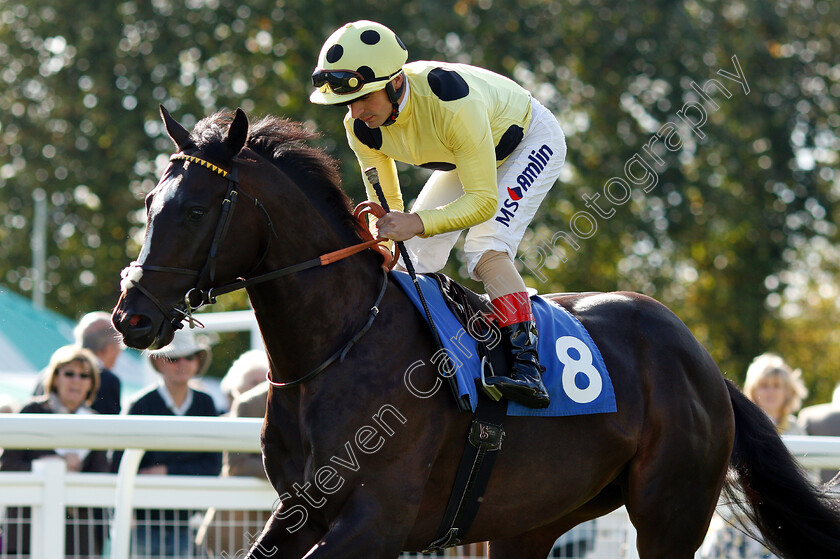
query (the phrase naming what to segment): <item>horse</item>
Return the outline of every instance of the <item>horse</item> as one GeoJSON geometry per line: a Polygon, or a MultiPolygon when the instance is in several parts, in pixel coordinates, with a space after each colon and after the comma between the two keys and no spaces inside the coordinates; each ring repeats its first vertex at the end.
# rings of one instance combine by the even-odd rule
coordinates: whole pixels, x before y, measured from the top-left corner
{"type": "MultiPolygon", "coordinates": [[[[280,504],[250,549],[247,557],[394,559],[403,551],[421,551],[432,541],[441,522],[472,416],[458,410],[430,361],[436,349],[428,324],[382,267],[382,258],[353,214],[334,159],[312,144],[313,134],[294,121],[268,116],[252,124],[241,109],[206,116],[189,132],[161,106],[161,117],[177,151],[146,200],[147,224],[141,254],[123,273],[122,292],[111,317],[128,347],[164,347],[185,320],[193,327],[200,318],[193,310],[236,288],[247,289],[270,360],[270,388],[261,440],[266,475],[277,492],[280,504]],[[347,258],[326,257],[349,247],[363,247],[347,258]],[[422,394],[407,388],[407,375],[422,394]]],[[[637,532],[637,550],[641,559],[690,559],[701,545],[722,488],[733,491],[771,549],[785,558],[806,559],[840,557],[840,516],[836,502],[809,481],[785,447],[771,421],[724,376],[708,352],[674,313],[652,298],[632,292],[544,295],[576,316],[597,344],[613,381],[617,412],[563,417],[506,417],[506,436],[473,523],[459,543],[487,542],[490,559],[543,559],[559,536],[578,524],[624,506],[637,532]]]]}

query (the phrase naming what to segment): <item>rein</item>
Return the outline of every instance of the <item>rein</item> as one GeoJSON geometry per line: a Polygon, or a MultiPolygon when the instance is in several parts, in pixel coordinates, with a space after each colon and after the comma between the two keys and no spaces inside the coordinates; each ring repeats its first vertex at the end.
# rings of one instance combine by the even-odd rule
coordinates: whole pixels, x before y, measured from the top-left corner
{"type": "Polygon", "coordinates": [[[257,284],[272,280],[304,270],[333,263],[372,247],[377,246],[382,240],[373,239],[349,247],[328,253],[306,261],[248,279],[240,278],[228,284],[215,288],[211,288],[205,292],[201,290],[202,298],[202,305],[216,303],[216,297],[257,284]]]}
{"type": "Polygon", "coordinates": [[[353,211],[358,224],[358,231],[365,241],[306,261],[246,279],[241,277],[227,284],[205,290],[199,287],[206,278],[211,285],[215,280],[216,262],[218,251],[228,231],[239,194],[251,199],[264,215],[271,234],[262,255],[252,270],[256,269],[266,258],[273,238],[279,239],[268,212],[258,199],[240,191],[236,166],[229,172],[203,159],[177,152],[170,157],[170,161],[188,161],[204,167],[228,180],[228,189],[222,204],[222,210],[213,237],[207,260],[201,270],[143,264],[135,261],[121,272],[122,280],[134,286],[144,295],[166,316],[170,318],[170,323],[175,330],[183,327],[182,321],[186,320],[192,328],[205,326],[193,316],[193,312],[208,304],[215,303],[218,296],[293,274],[304,270],[328,265],[368,249],[375,249],[383,258],[383,284],[365,325],[350,341],[318,367],[297,380],[286,383],[272,381],[268,372],[267,380],[274,386],[283,388],[300,384],[318,375],[337,359],[342,361],[349,350],[369,329],[379,312],[379,307],[387,287],[387,272],[395,266],[399,253],[392,255],[388,249],[380,245],[385,240],[373,238],[364,222],[364,216],[370,214],[380,218],[385,212],[381,207],[371,202],[360,203],[353,211]],[[150,271],[193,276],[197,277],[195,286],[186,293],[182,302],[168,310],[157,297],[137,281],[142,271],[150,271]]]}

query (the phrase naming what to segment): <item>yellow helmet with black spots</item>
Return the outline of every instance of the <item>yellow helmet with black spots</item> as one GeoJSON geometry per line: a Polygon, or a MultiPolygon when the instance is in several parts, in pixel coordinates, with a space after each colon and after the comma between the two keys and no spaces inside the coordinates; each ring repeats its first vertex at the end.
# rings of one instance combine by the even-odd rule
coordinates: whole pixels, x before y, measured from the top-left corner
{"type": "Polygon", "coordinates": [[[317,66],[312,75],[312,83],[316,89],[310,96],[310,102],[323,105],[346,104],[366,94],[386,88],[400,72],[408,57],[407,49],[397,35],[386,26],[372,21],[362,20],[346,24],[334,32],[325,42],[320,52],[317,66]]]}

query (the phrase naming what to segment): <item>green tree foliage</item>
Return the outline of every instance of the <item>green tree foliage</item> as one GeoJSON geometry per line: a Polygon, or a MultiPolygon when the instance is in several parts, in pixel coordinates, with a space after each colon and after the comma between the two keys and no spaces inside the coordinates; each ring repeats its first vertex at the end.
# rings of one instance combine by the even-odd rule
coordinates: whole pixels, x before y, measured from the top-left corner
{"type": "MultiPolygon", "coordinates": [[[[476,63],[515,78],[558,115],[565,129],[569,148],[565,173],[545,202],[521,248],[519,261],[530,282],[544,291],[628,289],[663,300],[687,322],[730,376],[740,381],[752,356],[767,349],[788,350],[792,364],[803,368],[815,399],[826,399],[838,375],[824,352],[837,332],[828,319],[835,307],[838,178],[839,6],[829,1],[619,2],[461,0],[454,2],[411,0],[405,2],[265,0],[244,3],[227,0],[93,2],[0,0],[0,217],[0,282],[25,295],[35,288],[30,267],[34,192],[45,192],[49,205],[47,305],[69,316],[113,306],[118,296],[119,270],[137,255],[144,225],[143,198],[154,185],[173,148],[157,116],[160,103],[188,126],[217,109],[243,107],[254,119],[268,113],[285,115],[323,133],[320,144],[341,160],[345,189],[358,202],[363,196],[359,171],[342,135],[342,109],[309,105],[309,77],[322,42],[340,23],[363,18],[377,19],[396,30],[409,48],[410,58],[476,63]],[[708,98],[698,94],[692,83],[706,88],[708,98]],[[680,116],[697,123],[692,132],[680,116]]],[[[415,197],[427,175],[425,171],[401,167],[407,199],[415,197]]],[[[214,310],[245,307],[243,295],[226,297],[214,310]]],[[[446,270],[459,275],[457,258],[446,270]]]]}

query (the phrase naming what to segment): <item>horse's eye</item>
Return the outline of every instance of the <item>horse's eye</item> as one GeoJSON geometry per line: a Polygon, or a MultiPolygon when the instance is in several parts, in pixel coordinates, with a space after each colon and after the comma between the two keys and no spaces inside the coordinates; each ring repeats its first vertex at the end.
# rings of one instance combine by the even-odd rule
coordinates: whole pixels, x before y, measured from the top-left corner
{"type": "Polygon", "coordinates": [[[188,213],[188,217],[190,221],[200,221],[205,214],[205,210],[199,207],[195,207],[190,209],[188,213]]]}

